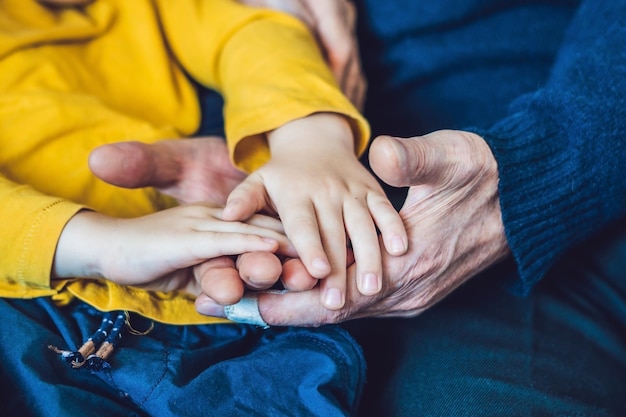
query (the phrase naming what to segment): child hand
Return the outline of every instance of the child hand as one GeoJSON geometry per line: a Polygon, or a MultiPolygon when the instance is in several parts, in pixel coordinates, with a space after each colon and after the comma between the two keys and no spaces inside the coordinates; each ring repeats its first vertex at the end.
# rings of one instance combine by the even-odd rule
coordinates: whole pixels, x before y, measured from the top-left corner
{"type": "Polygon", "coordinates": [[[330,114],[316,114],[287,124],[268,134],[272,156],[270,161],[251,175],[231,193],[223,214],[224,220],[242,220],[260,210],[275,210],[283,223],[285,231],[309,273],[315,278],[321,279],[320,290],[323,305],[330,309],[340,309],[345,302],[346,284],[346,262],[348,239],[353,249],[357,272],[356,284],[361,294],[370,295],[379,293],[382,283],[381,252],[376,227],[380,229],[385,248],[392,255],[402,255],[407,249],[407,238],[402,221],[376,180],[360,163],[354,153],[352,135],[349,125],[341,116],[330,114]]]}
{"type": "Polygon", "coordinates": [[[123,285],[132,285],[160,291],[183,290],[199,295],[201,288],[195,281],[192,273],[167,275],[201,263],[206,260],[224,255],[234,255],[252,251],[267,251],[274,252],[281,249],[288,253],[293,251],[282,231],[282,225],[276,220],[267,216],[255,215],[247,223],[222,221],[221,209],[197,204],[173,208],[138,218],[126,219],[111,218],[91,211],[81,211],[66,224],[58,243],[54,263],[55,277],[101,277],[123,285]]]}

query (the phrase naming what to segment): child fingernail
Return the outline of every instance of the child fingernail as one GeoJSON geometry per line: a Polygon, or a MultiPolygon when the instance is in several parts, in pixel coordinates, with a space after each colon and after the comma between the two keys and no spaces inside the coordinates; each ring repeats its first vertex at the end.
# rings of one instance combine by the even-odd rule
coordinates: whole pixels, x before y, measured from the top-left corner
{"type": "Polygon", "coordinates": [[[397,236],[396,236],[392,238],[391,243],[391,250],[393,254],[401,254],[405,252],[406,250],[406,245],[404,241],[401,237],[397,236]]]}
{"type": "Polygon", "coordinates": [[[319,258],[317,258],[312,261],[312,266],[319,271],[328,271],[329,267],[329,264],[323,260],[319,258]]]}
{"type": "Polygon", "coordinates": [[[359,289],[361,293],[365,295],[374,294],[379,292],[381,287],[381,281],[377,275],[373,273],[368,273],[361,276],[359,284],[359,289]]]}
{"type": "Polygon", "coordinates": [[[224,311],[224,307],[218,304],[210,298],[206,297],[200,301],[196,303],[196,311],[200,314],[213,317],[225,317],[224,311]]]}

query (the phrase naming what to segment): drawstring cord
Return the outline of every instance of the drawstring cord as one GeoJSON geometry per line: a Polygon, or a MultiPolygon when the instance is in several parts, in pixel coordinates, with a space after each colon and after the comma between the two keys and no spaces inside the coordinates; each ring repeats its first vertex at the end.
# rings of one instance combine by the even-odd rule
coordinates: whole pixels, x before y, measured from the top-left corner
{"type": "Polygon", "coordinates": [[[85,367],[90,370],[96,372],[112,367],[107,359],[111,356],[114,351],[117,344],[122,337],[122,332],[127,325],[129,332],[134,335],[144,335],[150,332],[154,326],[153,322],[146,331],[140,332],[134,329],[130,323],[130,314],[126,311],[114,311],[105,313],[99,328],[96,331],[78,350],[73,351],[60,349],[49,344],[48,348],[60,355],[64,362],[74,369],[85,367]]]}

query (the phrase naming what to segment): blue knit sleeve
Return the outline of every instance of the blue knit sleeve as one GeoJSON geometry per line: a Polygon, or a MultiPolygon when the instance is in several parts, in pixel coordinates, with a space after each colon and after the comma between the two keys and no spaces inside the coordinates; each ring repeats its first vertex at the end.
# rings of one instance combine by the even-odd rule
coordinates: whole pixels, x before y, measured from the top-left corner
{"type": "Polygon", "coordinates": [[[519,98],[511,105],[509,115],[486,131],[479,132],[489,144],[498,162],[500,179],[499,188],[503,219],[509,244],[518,266],[519,278],[513,289],[520,293],[527,293],[565,251],[626,214],[626,2],[589,0],[582,2],[569,27],[546,84],[539,90],[519,98]]]}

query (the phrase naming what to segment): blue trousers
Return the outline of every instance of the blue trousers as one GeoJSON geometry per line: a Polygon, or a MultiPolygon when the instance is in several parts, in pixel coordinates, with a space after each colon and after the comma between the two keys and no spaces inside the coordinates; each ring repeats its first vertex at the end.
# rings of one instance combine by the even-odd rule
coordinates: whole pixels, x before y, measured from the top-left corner
{"type": "Polygon", "coordinates": [[[527,298],[514,295],[501,285],[502,277],[514,270],[510,265],[501,265],[473,279],[439,304],[418,317],[407,319],[368,320],[351,325],[351,332],[363,346],[368,364],[368,377],[360,410],[360,416],[449,416],[453,417],[498,416],[514,417],[529,416],[624,417],[626,411],[626,222],[566,256],[527,298]]]}
{"type": "MultiPolygon", "coordinates": [[[[297,328],[271,328],[265,330],[248,325],[228,324],[193,326],[174,326],[155,323],[152,331],[142,336],[125,334],[110,359],[111,367],[99,372],[70,368],[48,345],[75,348],[98,328],[103,314],[80,302],[59,309],[46,299],[20,300],[0,299],[0,359],[1,403],[7,415],[64,417],[83,416],[343,416],[354,414],[364,380],[364,362],[360,348],[346,332],[338,327],[328,326],[315,329],[297,328]]],[[[141,317],[131,316],[132,327],[139,330],[147,329],[150,323],[141,317]]]]}

